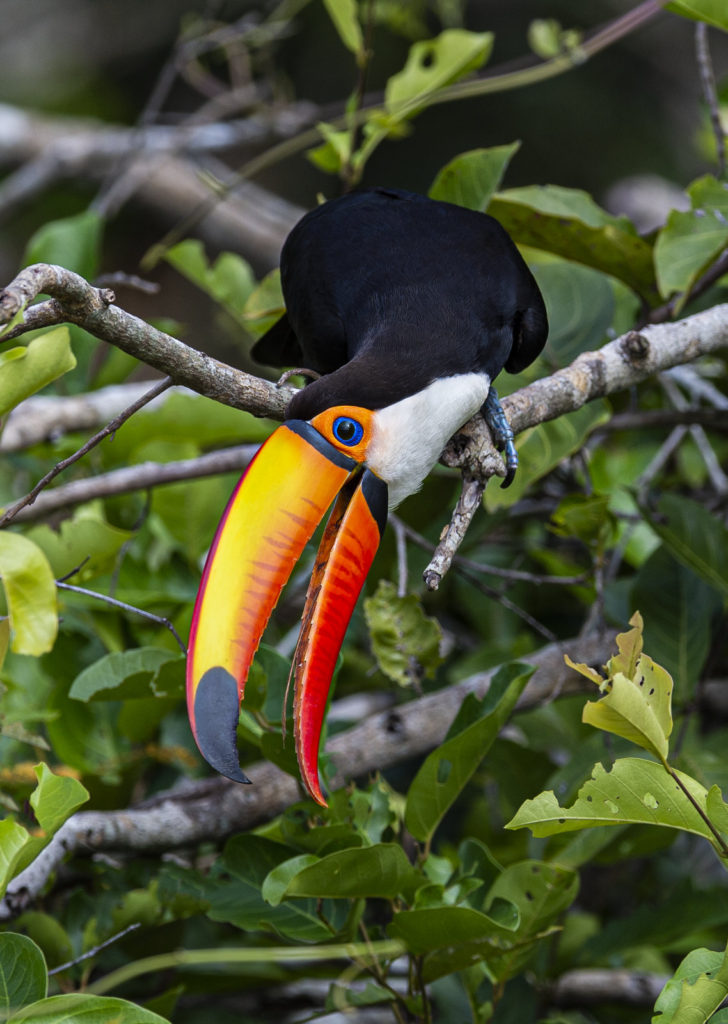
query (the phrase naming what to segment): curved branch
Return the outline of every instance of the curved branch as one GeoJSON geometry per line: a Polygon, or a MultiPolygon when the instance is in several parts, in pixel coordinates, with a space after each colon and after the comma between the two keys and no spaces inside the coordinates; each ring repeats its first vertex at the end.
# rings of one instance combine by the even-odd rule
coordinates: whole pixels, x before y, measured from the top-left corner
{"type": "MultiPolygon", "coordinates": [[[[221,777],[186,784],[125,811],[79,811],[68,820],[34,862],[10,883],[0,907],[0,920],[10,918],[26,909],[45,887],[50,876],[68,854],[88,855],[102,851],[155,852],[203,842],[219,842],[234,832],[255,827],[303,798],[296,780],[271,763],[263,762],[245,768],[254,785],[239,785],[221,777]]],[[[432,750],[442,742],[467,693],[481,697],[487,692],[497,667],[407,704],[372,715],[353,728],[331,738],[325,747],[333,762],[330,789],[340,788],[352,778],[363,777],[432,750]]],[[[526,659],[537,668],[517,706],[524,711],[557,696],[582,689],[583,680],[564,664],[563,654],[590,664],[605,663],[613,649],[614,637],[594,634],[588,637],[546,646],[526,659]]]]}
{"type": "MultiPolygon", "coordinates": [[[[74,323],[204,395],[257,415],[281,420],[294,390],[285,386],[280,387],[207,356],[113,305],[113,292],[94,288],[78,275],[53,265],[37,264],[22,271],[0,295],[0,324],[19,319],[4,337],[11,338],[44,324],[74,323]],[[29,308],[29,304],[41,291],[53,295],[51,300],[29,308]]],[[[629,388],[662,371],[728,346],[728,303],[672,323],[647,325],[639,332],[631,331],[595,351],[581,353],[569,366],[535,382],[503,399],[503,407],[516,435],[526,429],[581,408],[586,402],[629,388]]],[[[476,415],[448,444],[441,461],[463,470],[466,489],[451,524],[427,571],[427,586],[436,589],[480,504],[471,494],[503,468],[482,417],[476,415]]]]}
{"type": "Polygon", "coordinates": [[[295,392],[292,388],[281,387],[230,366],[203,353],[166,334],[114,305],[114,293],[109,289],[97,289],[77,274],[55,265],[36,264],[24,269],[0,295],[0,324],[9,322],[20,313],[23,321],[6,333],[5,338],[12,338],[37,327],[70,322],[82,327],[99,339],[106,341],[169,376],[176,382],[233,407],[246,410],[255,415],[282,419],[289,400],[295,392]],[[29,304],[41,293],[50,294],[52,299],[28,309],[29,304]]]}

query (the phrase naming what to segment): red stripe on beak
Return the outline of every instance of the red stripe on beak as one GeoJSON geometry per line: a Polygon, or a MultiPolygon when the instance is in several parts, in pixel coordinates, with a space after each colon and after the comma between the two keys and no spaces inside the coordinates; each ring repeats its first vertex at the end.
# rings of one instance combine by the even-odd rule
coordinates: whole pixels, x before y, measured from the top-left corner
{"type": "Polygon", "coordinates": [[[295,655],[294,708],[294,731],[297,757],[304,785],[310,796],[321,805],[327,806],[319,784],[318,757],[322,727],[335,664],[355,605],[379,545],[387,514],[387,485],[367,469],[361,477],[354,477],[346,484],[333,508],[318,551],[303,614],[303,623],[295,655]]]}

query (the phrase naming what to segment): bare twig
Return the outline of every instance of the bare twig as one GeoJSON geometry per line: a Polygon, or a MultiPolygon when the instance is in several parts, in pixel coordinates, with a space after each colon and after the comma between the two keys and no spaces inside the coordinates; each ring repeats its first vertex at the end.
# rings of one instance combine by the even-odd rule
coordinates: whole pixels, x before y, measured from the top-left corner
{"type": "Polygon", "coordinates": [[[85,961],[95,956],[104,949],[115,943],[130,933],[141,927],[141,922],[134,922],[123,929],[105,941],[100,943],[77,957],[48,970],[48,975],[51,976],[60,973],[85,961]]]}
{"type": "MultiPolygon", "coordinates": [[[[255,785],[241,786],[219,777],[186,784],[178,790],[155,797],[136,808],[113,812],[79,811],[67,821],[33,863],[12,881],[0,906],[0,919],[9,919],[30,906],[46,885],[50,876],[68,854],[88,855],[102,851],[159,851],[206,842],[218,842],[234,832],[253,827],[272,818],[301,797],[297,781],[274,765],[261,762],[247,769],[255,785]]],[[[326,746],[334,765],[330,788],[339,788],[352,778],[360,778],[431,750],[442,742],[467,693],[484,696],[496,672],[495,668],[396,708],[372,715],[353,728],[333,736],[326,746]]],[[[564,651],[575,660],[597,665],[606,662],[613,648],[613,636],[595,636],[544,647],[526,659],[537,668],[518,704],[521,710],[541,704],[557,693],[579,692],[584,681],[564,665],[564,651]]]]}
{"type": "MultiPolygon", "coordinates": [[[[227,365],[190,347],[115,306],[113,292],[94,288],[78,275],[55,265],[37,264],[24,269],[0,295],[0,323],[6,322],[29,305],[37,295],[44,292],[52,296],[51,300],[41,303],[45,324],[69,322],[82,326],[91,333],[169,375],[173,380],[233,407],[246,409],[256,415],[282,419],[293,389],[275,385],[227,365]]],[[[37,307],[33,307],[24,318],[25,329],[38,327],[37,307]]],[[[15,337],[24,330],[14,329],[5,334],[6,338],[15,337]]]]}
{"type": "Polygon", "coordinates": [[[79,594],[109,605],[120,610],[134,614],[163,627],[168,629],[174,637],[183,654],[187,654],[187,649],[171,621],[164,617],[160,616],[106,595],[57,580],[56,585],[59,589],[79,594]]]}
{"type": "Polygon", "coordinates": [[[710,120],[716,144],[716,152],[719,176],[725,176],[726,170],[726,142],[720,114],[719,102],[715,78],[708,40],[708,27],[705,22],[697,21],[695,28],[695,35],[696,55],[704,98],[709,111],[710,120]]]}
{"type": "Polygon", "coordinates": [[[123,423],[135,413],[161,394],[172,385],[171,378],[167,377],[148,390],[138,399],[115,417],[100,431],[95,434],[70,456],[58,463],[34,486],[30,492],[12,506],[0,519],[0,528],[11,522],[24,507],[32,505],[43,489],[58,475],[64,470],[78,461],[105,438],[115,433],[123,423]]]}
{"type": "Polygon", "coordinates": [[[42,492],[36,499],[33,505],[22,509],[15,515],[15,522],[27,522],[36,521],[61,510],[96,499],[148,489],[167,484],[242,470],[246,467],[257,450],[257,446],[252,444],[234,447],[203,455],[193,459],[163,463],[147,462],[87,478],[72,481],[65,485],[42,492]]]}

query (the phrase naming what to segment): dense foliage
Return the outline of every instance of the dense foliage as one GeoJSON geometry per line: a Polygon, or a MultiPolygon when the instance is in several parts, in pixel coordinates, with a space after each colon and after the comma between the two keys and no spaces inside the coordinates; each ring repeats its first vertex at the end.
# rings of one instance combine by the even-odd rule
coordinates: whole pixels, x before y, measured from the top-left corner
{"type": "MultiPolygon", "coordinates": [[[[728,555],[724,361],[711,356],[544,423],[518,438],[521,470],[508,491],[489,483],[483,505],[438,593],[425,593],[420,579],[457,495],[459,479],[441,466],[398,513],[377,558],[342,652],[335,699],[366,694],[368,710],[409,706],[482,674],[486,696],[467,695],[440,745],[424,758],[403,747],[387,771],[333,788],[325,811],[303,800],[225,841],[180,838],[166,849],[138,848],[123,826],[93,859],[77,853],[27,899],[12,884],[79,808],[109,814],[171,792],[199,794],[208,772],[192,743],[183,700],[184,648],[202,563],[236,473],[195,476],[196,459],[212,449],[263,440],[273,424],[201,396],[177,391],[140,410],[63,475],[101,482],[120,469],[189,462],[191,478],[94,494],[44,518],[29,505],[4,520],[1,534],[0,887],[14,894],[2,907],[0,1017],[11,1021],[158,1022],[301,1020],[351,1008],[354,1020],[569,1023],[728,1021],[728,889],[728,705],[725,698],[728,555]],[[601,633],[617,637],[602,665],[575,664],[569,685],[528,701],[533,658],[545,645],[601,633]]],[[[518,142],[454,154],[440,137],[441,164],[430,195],[494,214],[523,249],[546,298],[551,330],[547,351],[526,374],[498,382],[501,394],[512,392],[633,328],[684,316],[726,300],[728,182],[709,170],[687,187],[688,204],[647,235],[601,207],[585,192],[556,184],[501,188],[518,142]]],[[[492,34],[454,26],[426,35],[435,14],[424,5],[324,0],[359,80],[342,116],[321,123],[307,158],[347,187],[364,181],[374,151],[410,133],[417,116],[437,102],[487,91],[492,34]],[[364,100],[373,23],[381,33],[410,35],[413,45],[375,104],[364,100]]],[[[64,401],[131,380],[139,362],[70,324],[4,341],[0,356],[0,412],[4,417],[40,391],[64,401]]],[[[157,251],[187,290],[214,303],[217,329],[245,353],[282,307],[277,272],[261,276],[236,252],[211,253],[200,240],[186,237],[157,251]]],[[[280,730],[291,654],[309,565],[305,559],[293,577],[256,660],[239,726],[242,765],[265,758],[295,777],[296,761],[280,730]]],[[[58,263],[92,281],[99,272],[108,224],[95,208],[51,219],[28,240],[25,263],[58,263]]],[[[6,510],[91,436],[80,426],[8,452],[0,467],[0,497],[6,510]]],[[[542,60],[503,88],[563,72],[597,52],[586,38],[539,21],[530,32],[542,60]]],[[[728,16],[720,0],[676,0],[669,14],[728,31],[728,16]]],[[[272,62],[277,40],[271,14],[241,46],[272,62]]],[[[362,705],[344,701],[332,708],[329,736],[355,729],[362,705]]],[[[347,768],[323,756],[324,779],[347,768]]]]}

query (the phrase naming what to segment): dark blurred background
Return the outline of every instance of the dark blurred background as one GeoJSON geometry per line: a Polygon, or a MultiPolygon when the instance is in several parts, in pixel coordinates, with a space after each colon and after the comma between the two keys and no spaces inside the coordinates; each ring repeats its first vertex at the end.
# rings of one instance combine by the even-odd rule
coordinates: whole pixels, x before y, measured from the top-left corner
{"type": "MultiPolygon", "coordinates": [[[[426,192],[437,171],[461,150],[521,140],[522,144],[508,171],[505,186],[552,182],[585,190],[617,213],[630,199],[615,198],[614,186],[636,175],[654,175],[679,188],[714,167],[695,54],[695,24],[664,11],[641,28],[572,71],[536,86],[438,106],[417,117],[407,138],[382,144],[366,168],[364,184],[391,184],[426,192]]],[[[282,6],[263,2],[205,2],[201,0],[33,0],[0,0],[0,102],[62,118],[90,117],[112,125],[137,125],[182,34],[265,15],[282,6]]],[[[495,33],[495,47],[487,69],[506,68],[533,57],[527,41],[528,25],[536,18],[555,18],[565,27],[591,31],[637,6],[627,0],[593,0],[588,4],[566,0],[441,0],[392,3],[389,12],[406,12],[409,37],[377,24],[367,91],[374,100],[389,76],[403,65],[413,32],[436,33],[448,24],[495,33]]],[[[343,48],[321,1],[285,4],[293,16],[280,38],[251,57],[241,50],[235,57],[240,75],[248,67],[258,91],[258,102],[273,103],[279,111],[296,99],[316,104],[312,119],[334,117],[356,84],[352,56],[343,48]]],[[[4,280],[18,268],[28,236],[48,219],[76,213],[95,200],[103,177],[91,173],[67,177],[4,209],[0,182],[0,270],[4,280]]],[[[185,215],[183,210],[161,210],[132,192],[125,202],[111,209],[103,254],[104,269],[137,272],[142,255],[185,215]]],[[[339,184],[298,153],[257,174],[254,182],[298,207],[311,207],[318,193],[336,194],[339,184]]],[[[170,74],[171,85],[152,121],[174,125],[195,113],[209,96],[191,75],[170,74]]],[[[274,264],[278,241],[263,251],[241,237],[240,249],[260,273],[274,264]]],[[[235,147],[214,156],[233,170],[271,143],[268,138],[255,145],[235,147]]],[[[718,81],[728,72],[728,36],[712,29],[709,38],[718,81]]],[[[225,81],[227,56],[207,54],[201,63],[206,75],[225,81]]],[[[172,311],[134,296],[126,303],[144,315],[172,311]]],[[[18,173],[18,161],[8,158],[7,131],[5,145],[0,139],[0,173],[18,173]]],[[[197,315],[186,296],[177,295],[173,304],[182,320],[197,315]]],[[[159,268],[150,275],[167,281],[170,272],[159,268]]],[[[217,242],[211,234],[206,240],[213,251],[217,242]]],[[[296,211],[286,207],[281,221],[296,211]]],[[[113,165],[104,180],[114,180],[113,165]]]]}

